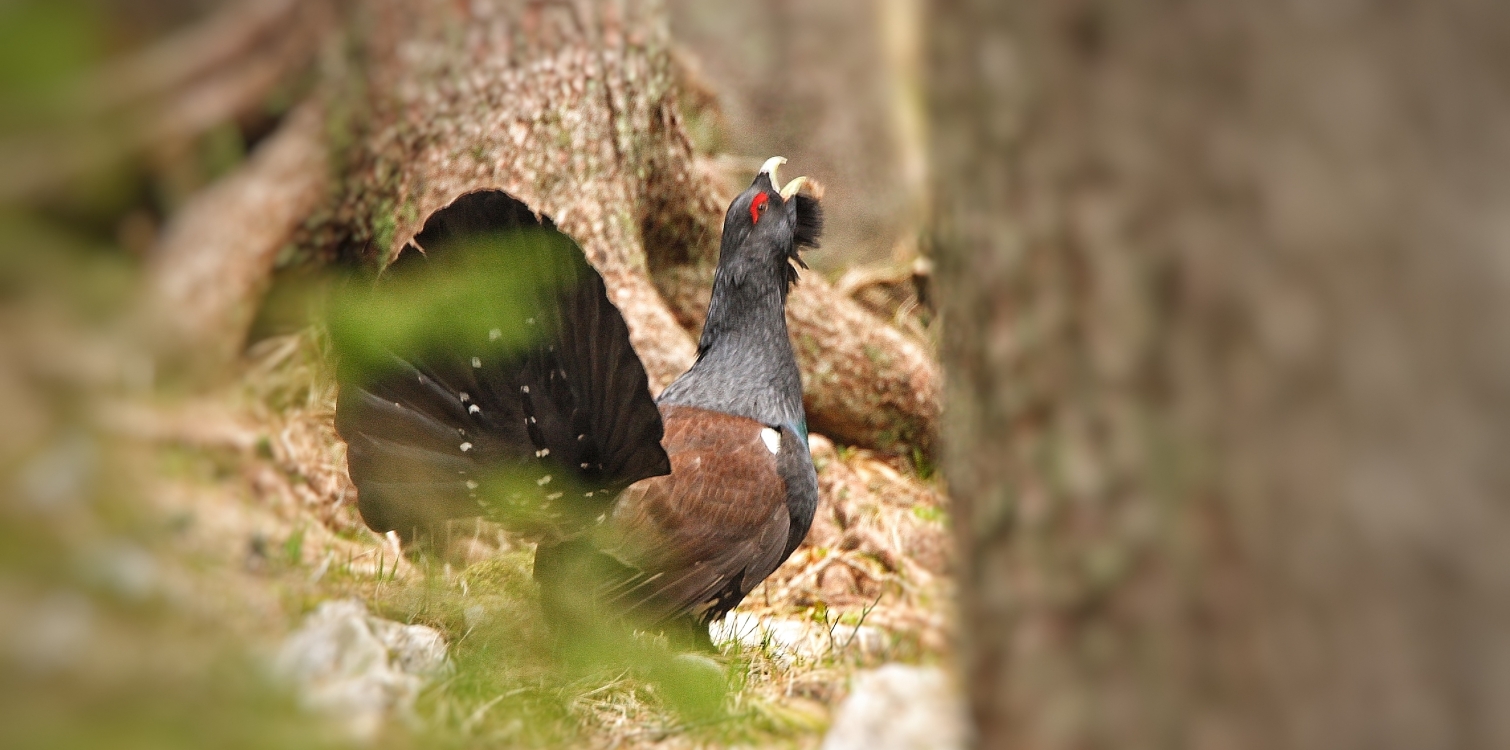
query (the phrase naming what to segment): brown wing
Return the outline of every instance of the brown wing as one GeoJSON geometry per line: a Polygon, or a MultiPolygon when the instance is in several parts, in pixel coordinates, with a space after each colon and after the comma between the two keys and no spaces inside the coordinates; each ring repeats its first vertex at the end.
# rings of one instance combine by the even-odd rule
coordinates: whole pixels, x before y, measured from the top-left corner
{"type": "Polygon", "coordinates": [[[608,595],[617,608],[636,619],[656,621],[692,610],[705,620],[721,616],[780,565],[791,528],[785,488],[772,450],[762,438],[763,425],[754,420],[688,407],[663,406],[661,410],[666,430],[664,444],[671,459],[671,474],[636,482],[620,496],[600,548],[641,572],[630,580],[620,581],[608,595]]]}

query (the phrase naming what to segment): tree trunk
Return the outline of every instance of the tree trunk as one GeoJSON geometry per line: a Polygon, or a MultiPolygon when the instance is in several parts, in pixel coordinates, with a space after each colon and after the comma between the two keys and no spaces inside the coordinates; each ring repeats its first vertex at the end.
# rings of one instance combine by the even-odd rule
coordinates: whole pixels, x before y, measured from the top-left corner
{"type": "Polygon", "coordinates": [[[1510,153],[1510,8],[1498,2],[1251,4],[938,0],[930,13],[933,138],[946,361],[951,372],[946,456],[963,555],[963,667],[983,748],[1401,748],[1510,746],[1510,522],[1504,504],[1510,443],[1510,280],[1503,262],[1510,189],[1502,164],[1510,153]]]}

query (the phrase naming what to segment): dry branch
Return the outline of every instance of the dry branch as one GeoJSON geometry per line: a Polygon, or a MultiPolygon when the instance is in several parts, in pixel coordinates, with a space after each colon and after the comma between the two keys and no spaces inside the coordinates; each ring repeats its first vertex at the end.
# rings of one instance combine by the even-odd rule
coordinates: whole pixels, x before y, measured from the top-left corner
{"type": "Polygon", "coordinates": [[[216,370],[239,354],[258,302],[266,291],[277,255],[327,194],[328,172],[322,109],[310,102],[298,108],[237,172],[197,195],[170,223],[150,261],[145,305],[156,349],[171,361],[201,372],[216,370]]]}
{"type": "Polygon", "coordinates": [[[937,365],[921,345],[883,322],[849,298],[839,294],[820,275],[808,273],[789,297],[787,315],[798,361],[804,376],[804,394],[812,428],[842,442],[893,451],[915,448],[925,453],[931,453],[940,413],[941,376],[937,365]]]}

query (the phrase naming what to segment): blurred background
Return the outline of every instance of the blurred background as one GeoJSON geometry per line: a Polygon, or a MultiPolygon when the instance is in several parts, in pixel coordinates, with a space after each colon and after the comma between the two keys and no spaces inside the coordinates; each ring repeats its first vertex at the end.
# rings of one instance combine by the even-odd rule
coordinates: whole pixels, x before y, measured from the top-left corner
{"type": "MultiPolygon", "coordinates": [[[[489,0],[198,1],[4,0],[0,6],[0,744],[6,747],[384,745],[401,746],[1187,748],[1510,748],[1510,522],[1506,507],[1510,390],[1510,223],[1510,6],[1497,2],[950,0],[580,3],[489,0]],[[653,294],[686,352],[706,301],[707,250],[725,201],[770,154],[824,183],[828,233],[790,309],[799,352],[848,351],[850,357],[805,360],[810,413],[883,413],[881,421],[831,419],[812,441],[826,505],[808,545],[742,608],[712,683],[672,679],[625,660],[574,673],[552,659],[532,600],[528,545],[479,523],[439,556],[406,555],[359,523],[331,419],[334,385],[321,311],[333,259],[372,261],[424,216],[395,194],[433,189],[497,146],[480,124],[449,151],[429,115],[491,88],[494,73],[577,35],[665,55],[634,71],[637,91],[674,90],[685,141],[651,117],[641,132],[658,169],[635,173],[660,213],[629,233],[676,247],[649,247],[653,294]],[[319,667],[328,633],[350,633],[377,671],[319,667]],[[389,14],[406,8],[453,21],[423,45],[389,14]],[[382,109],[383,95],[436,108],[382,109]]],[[[577,218],[584,247],[619,225],[577,218]]],[[[537,99],[493,93],[478,117],[537,99]]]]}
{"type": "Polygon", "coordinates": [[[709,145],[752,162],[763,161],[762,154],[781,154],[807,173],[821,175],[834,192],[824,196],[833,220],[830,240],[840,252],[814,260],[833,270],[837,264],[872,262],[915,252],[926,187],[920,59],[921,50],[920,3],[910,0],[875,2],[839,0],[821,3],[779,2],[751,5],[684,2],[668,3],[672,36],[683,47],[696,81],[718,100],[723,117],[717,140],[709,145]]]}

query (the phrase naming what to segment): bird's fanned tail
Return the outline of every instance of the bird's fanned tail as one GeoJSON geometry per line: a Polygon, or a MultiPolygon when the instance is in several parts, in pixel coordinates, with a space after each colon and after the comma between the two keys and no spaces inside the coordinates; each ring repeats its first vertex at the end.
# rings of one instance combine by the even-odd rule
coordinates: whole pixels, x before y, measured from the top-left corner
{"type": "Polygon", "coordinates": [[[623,318],[608,299],[604,283],[574,242],[505,194],[491,191],[466,195],[432,217],[414,243],[423,250],[403,253],[375,286],[338,302],[331,329],[341,363],[336,428],[348,445],[348,466],[364,520],[377,531],[395,530],[405,537],[445,519],[486,514],[522,532],[564,536],[603,512],[618,490],[637,480],[669,472],[669,461],[660,443],[664,430],[623,318]]]}

